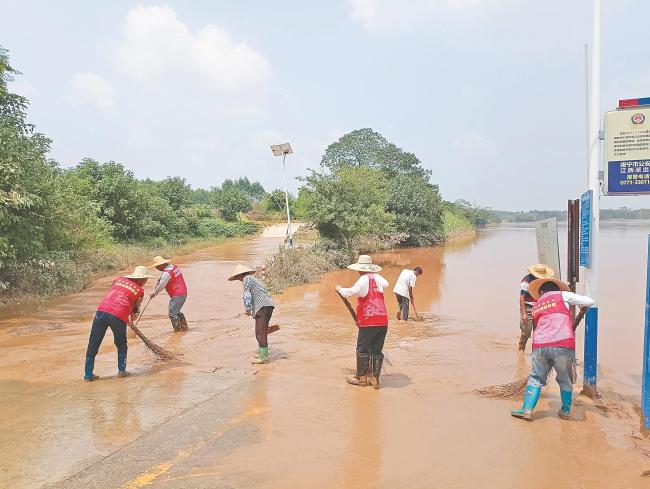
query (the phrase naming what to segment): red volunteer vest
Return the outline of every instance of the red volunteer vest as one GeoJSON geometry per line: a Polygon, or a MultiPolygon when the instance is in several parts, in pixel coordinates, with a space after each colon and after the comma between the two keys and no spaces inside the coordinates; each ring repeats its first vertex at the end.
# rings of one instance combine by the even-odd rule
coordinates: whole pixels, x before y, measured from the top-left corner
{"type": "Polygon", "coordinates": [[[357,297],[357,324],[360,328],[372,326],[388,326],[388,321],[387,310],[386,310],[383,293],[378,291],[376,282],[372,274],[368,274],[369,284],[368,294],[364,297],[357,297]]]}
{"type": "Polygon", "coordinates": [[[123,277],[118,277],[112,284],[108,293],[98,307],[97,311],[108,313],[117,317],[126,323],[129,319],[129,316],[134,312],[136,303],[144,294],[144,289],[130,279],[123,277]]]}
{"type": "Polygon", "coordinates": [[[533,342],[533,349],[544,347],[559,347],[575,349],[575,338],[569,309],[564,302],[561,291],[557,291],[547,293],[539,299],[532,308],[532,316],[534,321],[533,342]]]}
{"type": "Polygon", "coordinates": [[[169,273],[171,278],[165,288],[167,292],[170,297],[182,296],[187,295],[187,288],[180,268],[173,264],[171,270],[166,270],[167,273],[169,273]]]}

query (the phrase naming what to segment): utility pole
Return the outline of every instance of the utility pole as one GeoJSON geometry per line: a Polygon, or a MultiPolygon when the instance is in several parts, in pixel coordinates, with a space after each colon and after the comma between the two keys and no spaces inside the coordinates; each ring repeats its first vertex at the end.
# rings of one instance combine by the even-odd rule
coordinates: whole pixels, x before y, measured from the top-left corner
{"type": "Polygon", "coordinates": [[[585,269],[585,293],[596,301],[594,307],[590,308],[586,316],[585,326],[583,394],[593,398],[597,396],[597,348],[598,326],[598,286],[599,252],[600,166],[601,159],[600,86],[601,44],[602,26],[602,0],[593,0],[593,34],[589,120],[589,152],[588,187],[592,194],[591,249],[591,266],[585,269]]]}

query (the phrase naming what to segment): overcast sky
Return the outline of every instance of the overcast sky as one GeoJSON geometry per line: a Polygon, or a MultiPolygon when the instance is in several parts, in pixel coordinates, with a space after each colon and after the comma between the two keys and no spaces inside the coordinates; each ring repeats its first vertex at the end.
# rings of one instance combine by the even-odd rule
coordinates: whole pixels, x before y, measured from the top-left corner
{"type": "MultiPolygon", "coordinates": [[[[208,0],[153,2],[65,0],[0,0],[3,19],[0,44],[10,50],[12,65],[23,73],[12,87],[31,100],[30,120],[54,141],[52,156],[64,166],[72,166],[85,157],[121,162],[141,178],[180,175],[195,187],[218,185],[225,179],[246,175],[270,189],[282,186],[280,158],[273,158],[268,145],[289,141],[296,152],[287,159],[292,188],[299,186],[292,178],[318,166],[325,147],[347,131],[370,126],[403,149],[414,152],[432,172],[445,200],[464,199],[498,209],[565,208],[567,198],[577,198],[586,188],[584,43],[591,43],[592,0],[366,0],[224,1],[208,0]]],[[[647,0],[605,0],[602,111],[614,109],[619,98],[650,96],[650,46],[647,35],[650,4],[647,0]]],[[[609,197],[602,202],[605,207],[650,207],[650,197],[609,197]]]]}

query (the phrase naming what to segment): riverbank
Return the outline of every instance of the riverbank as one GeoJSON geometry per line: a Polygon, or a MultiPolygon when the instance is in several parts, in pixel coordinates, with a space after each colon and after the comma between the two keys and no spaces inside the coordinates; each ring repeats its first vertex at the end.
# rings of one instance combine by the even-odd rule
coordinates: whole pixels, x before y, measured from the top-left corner
{"type": "Polygon", "coordinates": [[[8,303],[18,299],[22,302],[36,301],[73,293],[81,290],[94,280],[112,273],[150,262],[152,257],[157,255],[168,256],[186,255],[201,249],[216,245],[229,239],[238,238],[257,233],[262,224],[253,222],[231,223],[222,222],[212,237],[194,238],[183,238],[175,243],[167,243],[163,241],[126,244],[109,244],[93,250],[83,250],[52,254],[43,259],[6,263],[3,274],[10,284],[5,290],[0,289],[0,308],[8,303]]]}

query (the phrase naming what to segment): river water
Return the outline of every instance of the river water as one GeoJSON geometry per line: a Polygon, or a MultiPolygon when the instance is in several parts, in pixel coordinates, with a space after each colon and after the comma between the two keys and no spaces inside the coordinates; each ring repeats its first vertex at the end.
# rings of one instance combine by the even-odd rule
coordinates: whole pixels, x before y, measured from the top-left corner
{"type": "MultiPolygon", "coordinates": [[[[634,400],[639,398],[648,223],[604,223],[601,235],[600,324],[599,351],[601,402],[578,397],[572,422],[557,419],[558,388],[552,381],[544,391],[533,424],[511,419],[509,412],[516,402],[483,398],[473,389],[518,379],[529,371],[529,350],[524,358],[517,355],[519,281],[536,257],[533,225],[506,225],[482,229],[477,236],[440,247],[391,251],[374,255],[392,285],[402,268],[423,267],[414,295],[425,322],[391,323],[385,349],[389,361],[380,391],[350,387],[342,379],[353,367],[356,329],[333,287],[352,284],[357,274],[346,269],[326,274],[318,283],[292,288],[277,298],[276,320],[283,328],[270,337],[271,364],[253,368],[248,361],[255,347],[250,318],[241,317],[241,284],[224,281],[235,262],[259,264],[279,247],[281,240],[260,238],[225,243],[175,260],[183,269],[191,293],[185,308],[191,330],[185,334],[171,334],[164,297],[153,300],[140,327],[156,343],[184,354],[182,363],[164,364],[144,355],[140,344],[130,339],[128,379],[115,379],[115,353],[109,332],[98,357],[96,371],[104,379],[87,385],[80,380],[90,320],[111,279],[100,279],[78,294],[52,300],[29,314],[6,316],[0,321],[0,407],[6,415],[0,421],[3,457],[0,463],[0,485],[11,487],[263,487],[372,487],[449,488],[646,487],[640,475],[649,466],[647,441],[638,434],[634,400]]],[[[389,291],[386,296],[391,317],[395,317],[398,305],[389,291]]],[[[560,228],[562,245],[567,230],[560,228]]]]}

